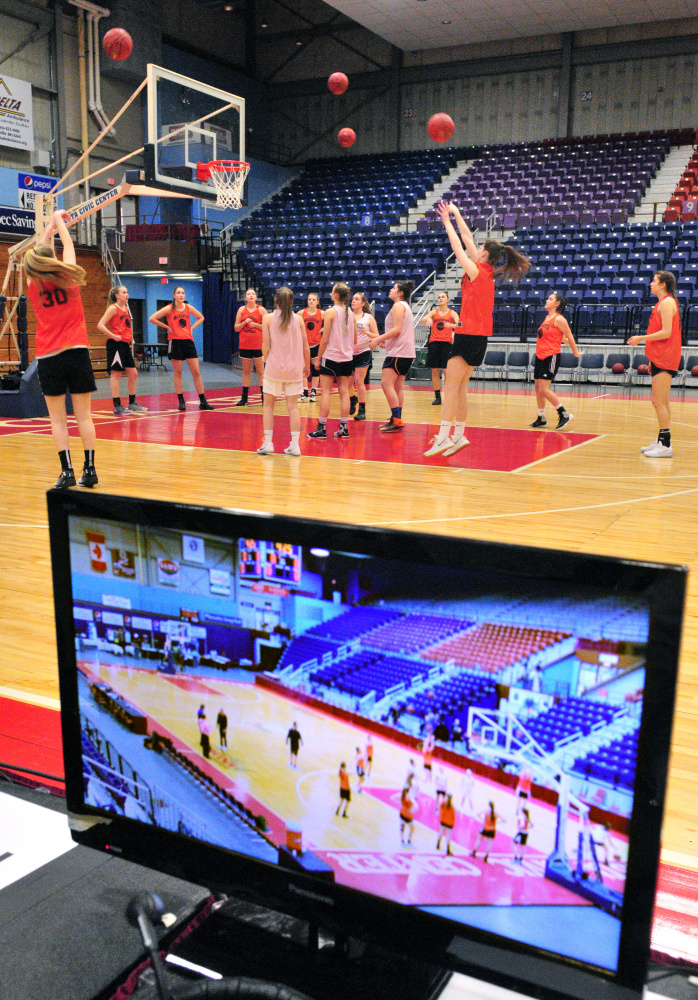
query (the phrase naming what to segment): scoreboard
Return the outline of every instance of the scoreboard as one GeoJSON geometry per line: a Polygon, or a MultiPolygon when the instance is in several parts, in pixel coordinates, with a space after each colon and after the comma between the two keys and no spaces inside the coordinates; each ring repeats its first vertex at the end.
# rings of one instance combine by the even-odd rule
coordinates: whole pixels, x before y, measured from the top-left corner
{"type": "Polygon", "coordinates": [[[301,582],[302,551],[300,546],[286,543],[249,539],[239,539],[239,575],[241,580],[253,579],[299,586],[301,582]]]}

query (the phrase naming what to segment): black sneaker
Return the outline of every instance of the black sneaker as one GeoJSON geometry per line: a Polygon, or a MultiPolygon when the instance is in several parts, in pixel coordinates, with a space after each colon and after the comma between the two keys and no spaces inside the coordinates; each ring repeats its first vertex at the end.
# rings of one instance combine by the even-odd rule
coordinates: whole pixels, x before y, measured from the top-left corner
{"type": "Polygon", "coordinates": [[[184,412],[182,411],[186,411],[186,404],[184,400],[178,402],[178,410],[184,412]]]}
{"type": "Polygon", "coordinates": [[[200,410],[214,410],[215,408],[208,400],[204,399],[204,400],[200,402],[199,407],[200,410]]]}
{"type": "Polygon", "coordinates": [[[438,405],[442,405],[442,400],[440,395],[435,395],[435,397],[431,405],[434,406],[438,405]]]}
{"type": "Polygon", "coordinates": [[[246,406],[248,402],[247,398],[243,397],[241,397],[235,404],[236,407],[241,407],[246,406]]]}
{"type": "Polygon", "coordinates": [[[91,488],[98,484],[98,479],[95,467],[93,466],[84,466],[82,474],[78,481],[78,485],[91,488]]]}
{"type": "Polygon", "coordinates": [[[559,430],[565,427],[571,420],[573,416],[571,413],[565,411],[561,414],[559,414],[559,419],[555,430],[559,430]]]}
{"type": "Polygon", "coordinates": [[[315,389],[311,389],[309,398],[311,403],[316,401],[316,391],[315,389]]]}
{"type": "Polygon", "coordinates": [[[73,468],[67,470],[63,470],[54,484],[54,489],[64,489],[76,486],[76,481],[73,468]]]}
{"type": "Polygon", "coordinates": [[[327,437],[327,432],[325,424],[319,424],[317,428],[313,431],[308,433],[307,438],[324,439],[327,437]]]}
{"type": "Polygon", "coordinates": [[[361,421],[366,420],[366,416],[365,409],[360,406],[358,412],[354,416],[354,420],[361,421]]]}
{"type": "Polygon", "coordinates": [[[334,438],[349,438],[349,433],[347,425],[345,423],[341,423],[338,429],[334,433],[334,438]]]}
{"type": "Polygon", "coordinates": [[[531,428],[535,428],[547,426],[547,420],[539,415],[534,422],[530,424],[531,428]]]}
{"type": "Polygon", "coordinates": [[[354,396],[350,396],[350,415],[354,414],[357,408],[358,402],[358,397],[354,396]]]}

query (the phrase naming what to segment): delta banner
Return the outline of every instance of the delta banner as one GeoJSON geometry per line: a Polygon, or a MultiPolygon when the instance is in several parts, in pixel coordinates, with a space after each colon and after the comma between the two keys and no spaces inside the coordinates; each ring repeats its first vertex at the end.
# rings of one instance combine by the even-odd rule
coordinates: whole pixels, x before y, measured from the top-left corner
{"type": "Polygon", "coordinates": [[[32,89],[31,83],[15,79],[4,75],[0,75],[0,145],[27,150],[34,150],[32,89]]]}

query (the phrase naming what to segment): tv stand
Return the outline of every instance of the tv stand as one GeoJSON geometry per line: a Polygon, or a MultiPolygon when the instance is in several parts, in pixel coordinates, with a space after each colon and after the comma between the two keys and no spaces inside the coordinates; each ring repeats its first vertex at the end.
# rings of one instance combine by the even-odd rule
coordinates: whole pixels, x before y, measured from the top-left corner
{"type": "Polygon", "coordinates": [[[450,971],[387,950],[239,898],[229,898],[215,906],[209,918],[173,950],[173,954],[228,977],[243,976],[281,983],[305,994],[314,1000],[436,1000],[450,979],[450,971]]]}

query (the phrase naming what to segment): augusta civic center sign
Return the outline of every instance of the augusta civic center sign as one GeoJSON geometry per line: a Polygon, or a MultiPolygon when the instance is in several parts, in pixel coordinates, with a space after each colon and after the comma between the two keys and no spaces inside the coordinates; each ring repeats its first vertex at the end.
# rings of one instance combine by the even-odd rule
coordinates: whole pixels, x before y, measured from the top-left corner
{"type": "Polygon", "coordinates": [[[32,92],[31,83],[19,80],[0,74],[0,145],[27,150],[34,150],[32,92]]]}

